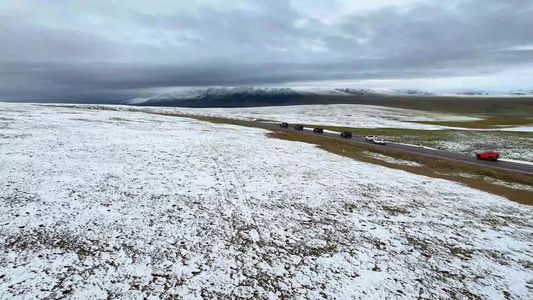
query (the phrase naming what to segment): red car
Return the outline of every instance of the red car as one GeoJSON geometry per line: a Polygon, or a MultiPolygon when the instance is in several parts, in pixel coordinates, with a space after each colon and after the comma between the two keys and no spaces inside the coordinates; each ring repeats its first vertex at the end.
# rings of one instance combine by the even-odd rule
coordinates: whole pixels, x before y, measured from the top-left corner
{"type": "Polygon", "coordinates": [[[500,157],[500,153],[499,152],[489,151],[484,151],[486,152],[481,152],[476,154],[476,157],[479,159],[483,159],[488,160],[495,161],[500,157]]]}
{"type": "Polygon", "coordinates": [[[315,133],[323,133],[323,128],[314,128],[313,131],[315,133]]]}

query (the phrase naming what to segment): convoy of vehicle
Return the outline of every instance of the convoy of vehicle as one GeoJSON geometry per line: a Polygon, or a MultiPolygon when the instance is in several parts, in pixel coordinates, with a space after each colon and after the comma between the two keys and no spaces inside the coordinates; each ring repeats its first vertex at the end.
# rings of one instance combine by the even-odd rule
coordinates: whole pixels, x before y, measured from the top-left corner
{"type": "MultiPolygon", "coordinates": [[[[483,152],[476,153],[476,158],[486,160],[493,161],[497,161],[500,157],[500,153],[495,151],[487,151],[483,152]]],[[[378,136],[374,135],[368,135],[364,137],[367,142],[372,142],[375,144],[382,145],[386,145],[386,141],[382,138],[378,136]]],[[[346,138],[352,138],[352,132],[346,131],[340,134],[341,137],[346,138]]],[[[313,133],[323,133],[324,128],[317,127],[313,129],[313,133]]],[[[305,126],[301,125],[295,125],[294,130],[303,130],[305,126]]],[[[288,128],[289,124],[283,121],[280,125],[281,128],[288,128]]]]}

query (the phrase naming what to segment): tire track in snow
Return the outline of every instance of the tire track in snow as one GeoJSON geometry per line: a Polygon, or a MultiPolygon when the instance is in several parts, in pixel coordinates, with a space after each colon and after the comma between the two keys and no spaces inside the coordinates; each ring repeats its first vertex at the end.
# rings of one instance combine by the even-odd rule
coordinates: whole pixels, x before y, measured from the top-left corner
{"type": "Polygon", "coordinates": [[[235,170],[232,166],[224,157],[213,145],[209,145],[210,149],[216,154],[214,156],[210,155],[212,160],[213,160],[222,176],[224,181],[226,193],[226,202],[230,203],[234,207],[239,211],[239,215],[243,217],[244,221],[249,224],[253,224],[254,222],[253,218],[248,208],[250,208],[251,204],[246,194],[242,188],[243,184],[242,181],[235,170]],[[232,184],[230,179],[229,184],[234,188],[228,188],[228,180],[225,179],[230,172],[236,183],[237,184],[232,184]],[[235,193],[230,193],[234,190],[232,189],[235,188],[235,193]]]}

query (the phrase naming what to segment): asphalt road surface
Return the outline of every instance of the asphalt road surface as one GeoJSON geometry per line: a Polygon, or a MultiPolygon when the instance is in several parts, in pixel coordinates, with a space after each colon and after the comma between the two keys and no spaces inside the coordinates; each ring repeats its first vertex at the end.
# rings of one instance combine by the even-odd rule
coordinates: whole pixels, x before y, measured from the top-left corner
{"type": "MultiPolygon", "coordinates": [[[[281,128],[278,124],[258,122],[248,121],[237,121],[237,123],[243,123],[243,125],[247,125],[271,129],[298,132],[302,134],[319,135],[328,138],[340,140],[356,144],[363,144],[368,146],[372,146],[377,148],[384,147],[402,152],[450,160],[483,166],[491,168],[528,174],[533,174],[533,165],[503,161],[490,161],[477,159],[474,154],[470,155],[462,154],[427,148],[419,146],[401,144],[397,143],[389,142],[385,145],[377,145],[371,142],[366,141],[363,136],[357,136],[355,135],[351,138],[344,138],[340,137],[340,133],[333,133],[329,132],[319,133],[314,133],[310,127],[303,130],[294,130],[294,124],[290,125],[289,128],[281,128]]],[[[235,120],[230,121],[235,122],[235,120]]]]}

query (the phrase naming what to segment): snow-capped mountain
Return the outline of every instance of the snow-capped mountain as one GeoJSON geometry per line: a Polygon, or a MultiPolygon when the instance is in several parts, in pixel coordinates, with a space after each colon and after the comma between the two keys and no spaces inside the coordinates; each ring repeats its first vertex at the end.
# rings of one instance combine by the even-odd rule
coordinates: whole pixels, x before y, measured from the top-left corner
{"type": "Polygon", "coordinates": [[[211,87],[207,88],[185,88],[148,98],[135,98],[123,102],[121,104],[149,106],[176,106],[199,107],[231,107],[254,106],[266,106],[308,104],[365,103],[373,99],[401,96],[417,97],[458,96],[520,96],[533,95],[533,90],[515,90],[502,93],[483,91],[467,91],[449,94],[435,94],[427,91],[414,89],[396,90],[390,90],[382,89],[378,90],[353,88],[294,87],[211,87]]]}
{"type": "Polygon", "coordinates": [[[366,89],[342,88],[330,88],[284,87],[280,88],[274,87],[211,87],[209,88],[199,88],[181,89],[176,91],[147,98],[137,98],[124,101],[123,104],[138,105],[157,105],[182,104],[196,100],[211,101],[241,102],[246,101],[266,101],[272,104],[305,97],[331,97],[384,95],[399,94],[394,92],[384,92],[366,89]]]}
{"type": "Polygon", "coordinates": [[[395,90],[396,93],[406,95],[416,95],[427,96],[434,95],[433,93],[426,91],[414,89],[408,89],[404,90],[395,90]]]}
{"type": "Polygon", "coordinates": [[[231,97],[247,97],[276,96],[293,96],[301,94],[292,88],[268,88],[246,87],[211,87],[203,89],[198,88],[182,89],[148,98],[137,98],[125,101],[124,104],[155,104],[161,102],[188,100],[215,99],[221,99],[231,97]]]}
{"type": "Polygon", "coordinates": [[[506,93],[502,93],[489,91],[466,91],[462,92],[456,93],[457,95],[474,96],[493,96],[502,95],[506,95],[506,93]]]}
{"type": "Polygon", "coordinates": [[[358,96],[369,95],[399,95],[402,94],[396,91],[383,89],[377,90],[368,89],[350,88],[335,88],[334,90],[345,94],[358,96]]]}
{"type": "Polygon", "coordinates": [[[466,91],[458,93],[456,94],[459,95],[480,96],[526,96],[533,95],[533,89],[529,90],[519,89],[515,90],[503,91],[498,92],[496,91],[466,91]]]}

